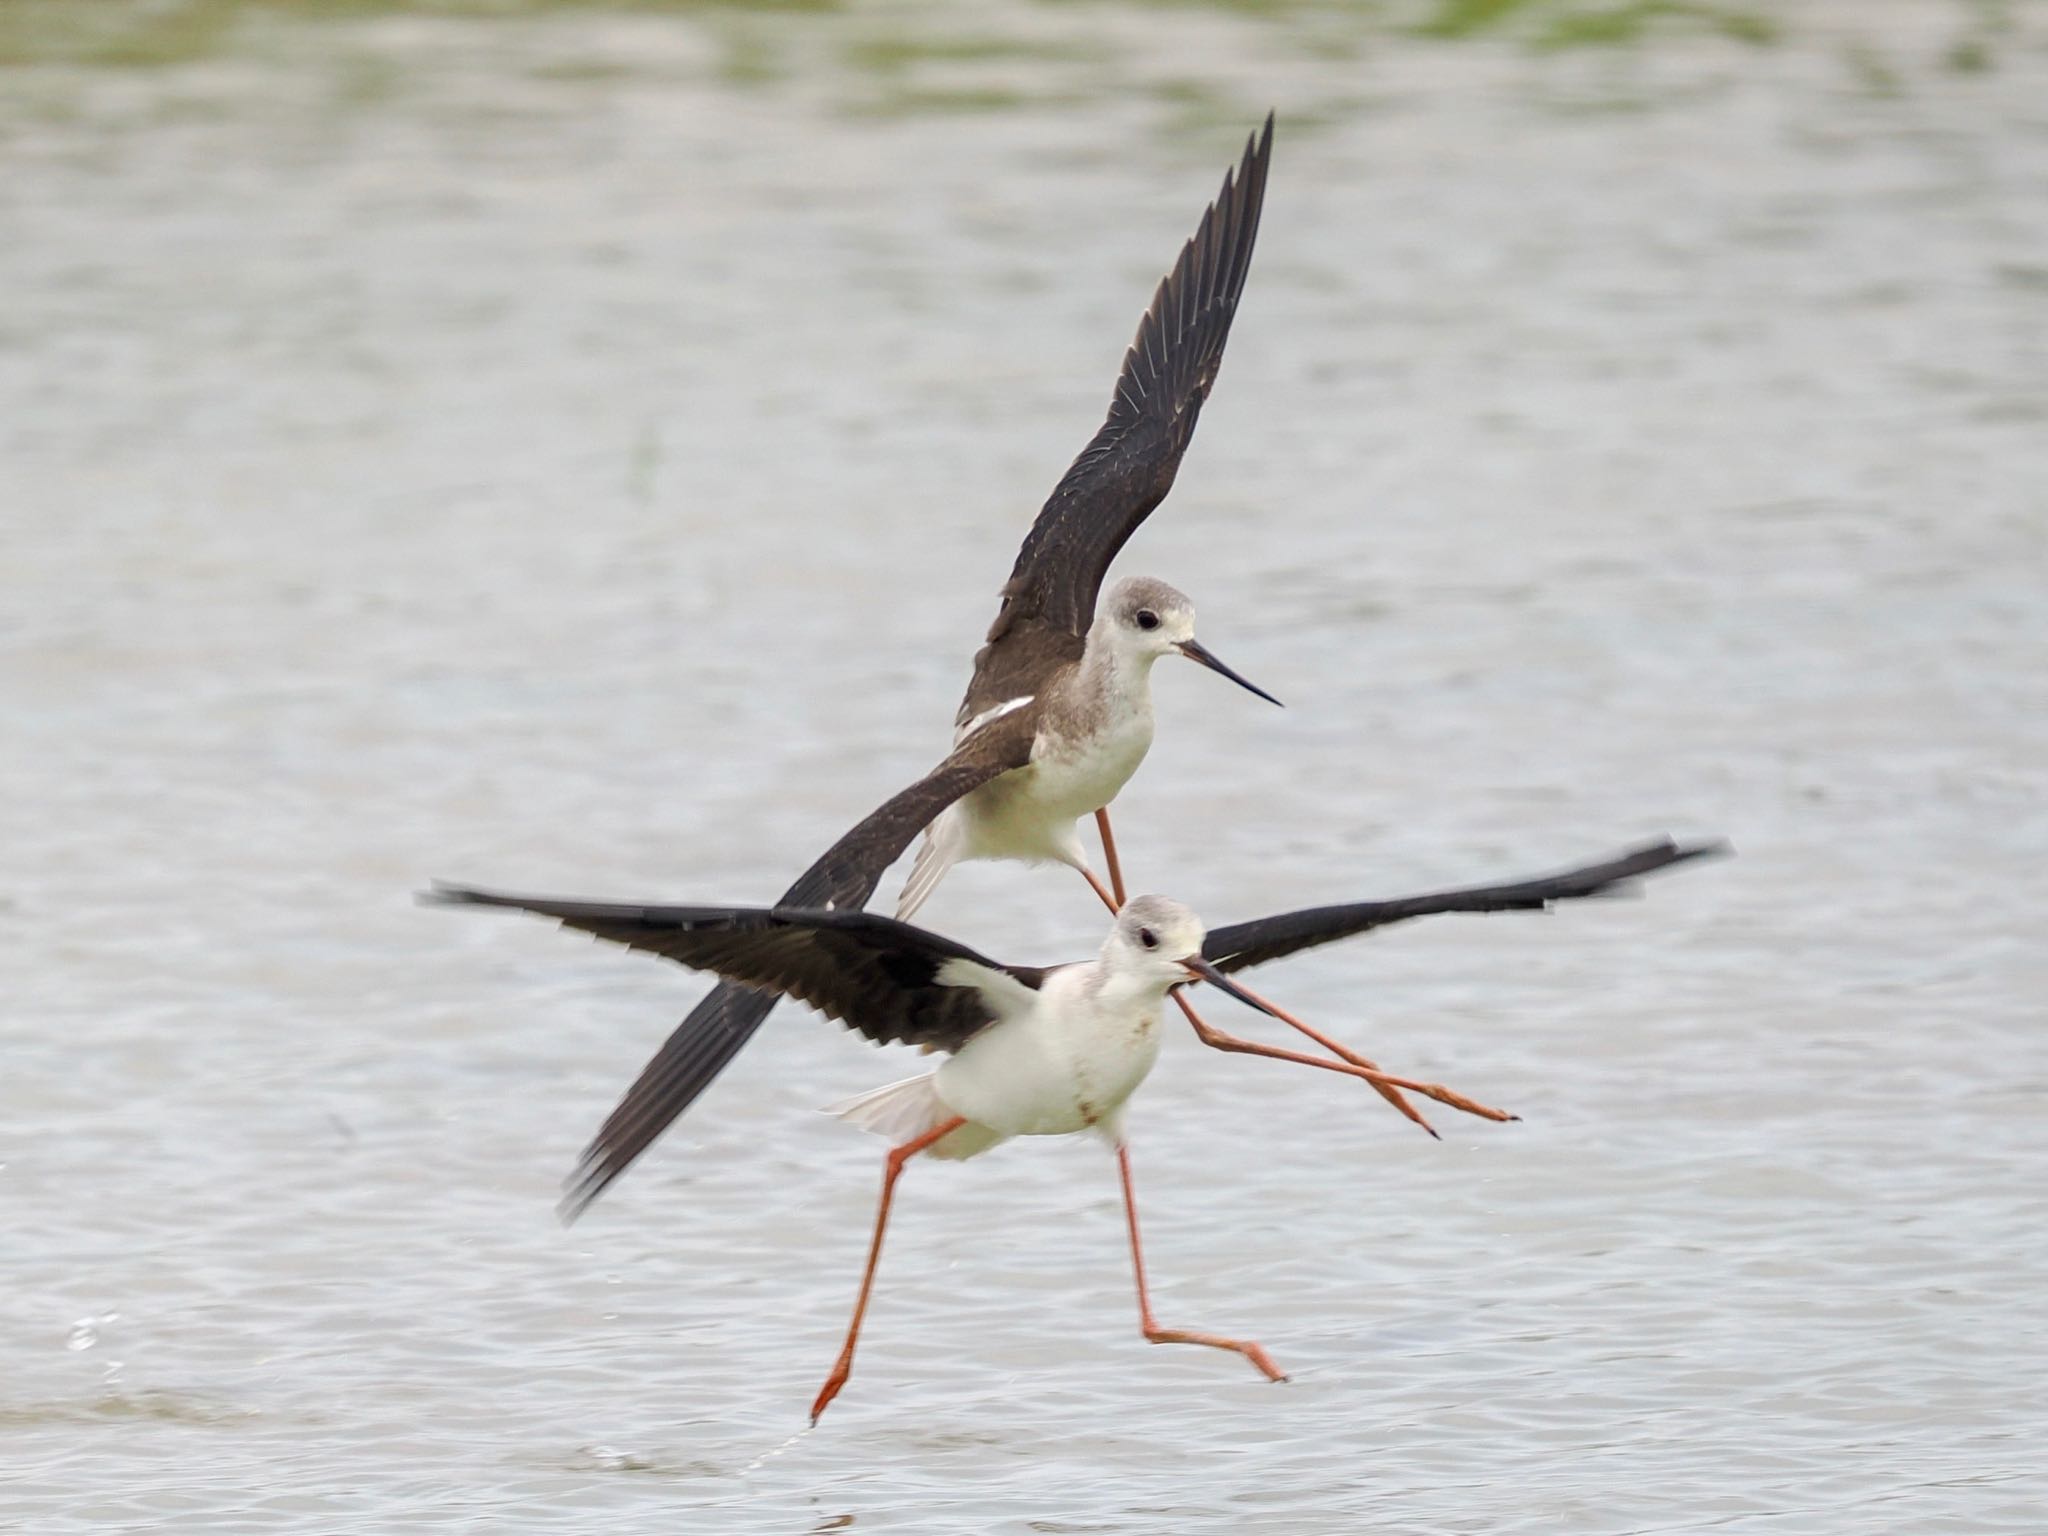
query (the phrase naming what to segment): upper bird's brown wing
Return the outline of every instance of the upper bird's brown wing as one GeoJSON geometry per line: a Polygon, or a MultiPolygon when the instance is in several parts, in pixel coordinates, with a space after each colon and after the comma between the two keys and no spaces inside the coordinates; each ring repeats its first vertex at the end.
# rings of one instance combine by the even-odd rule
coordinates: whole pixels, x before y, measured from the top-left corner
{"type": "Polygon", "coordinates": [[[568,927],[705,970],[745,986],[799,999],[879,1043],[903,1042],[952,1051],[1000,1016],[1004,1005],[1039,987],[1045,972],[1036,968],[1008,967],[928,930],[864,912],[627,904],[507,895],[457,887],[436,887],[430,899],[443,903],[507,907],[555,918],[568,927]]]}
{"type": "Polygon", "coordinates": [[[1206,934],[1203,955],[1222,972],[1236,971],[1405,919],[1439,913],[1543,909],[1558,901],[1621,893],[1640,877],[1682,863],[1727,853],[1727,844],[1718,842],[1680,846],[1667,838],[1595,864],[1509,884],[1477,886],[1411,897],[1305,909],[1218,928],[1206,934]]]}
{"type": "MultiPolygon", "coordinates": [[[[676,1026],[606,1118],[567,1179],[561,1209],[564,1220],[573,1220],[634,1162],[707,1087],[754,1034],[778,1000],[779,993],[721,981],[676,1026]]],[[[892,797],[848,831],[804,872],[782,897],[783,907],[855,910],[865,905],[886,869],[925,825],[956,799],[1005,772],[1028,764],[1037,712],[1026,708],[996,721],[964,741],[929,774],[892,797]]]]}
{"type": "Polygon", "coordinates": [[[890,798],[854,826],[812,864],[785,893],[779,905],[812,908],[855,908],[865,905],[885,871],[923,829],[952,803],[1003,773],[1028,765],[1041,709],[1027,706],[994,720],[965,738],[927,775],[890,798]]]}
{"type": "Polygon", "coordinates": [[[1220,193],[1157,290],[1123,362],[1106,421],[1058,484],[1024,540],[987,639],[995,642],[1016,626],[1030,622],[1085,635],[1106,569],[1133,532],[1167,494],[1214,380],[1251,261],[1266,183],[1274,127],[1270,113],[1260,134],[1249,140],[1241,165],[1225,177],[1220,193]]]}

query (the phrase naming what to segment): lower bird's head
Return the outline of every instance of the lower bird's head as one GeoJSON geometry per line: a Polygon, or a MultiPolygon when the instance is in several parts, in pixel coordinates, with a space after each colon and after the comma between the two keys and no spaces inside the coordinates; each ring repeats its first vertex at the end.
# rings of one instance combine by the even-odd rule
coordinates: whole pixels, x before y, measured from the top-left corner
{"type": "Polygon", "coordinates": [[[1264,1013],[1272,1011],[1258,999],[1232,983],[1203,957],[1202,947],[1207,932],[1200,918],[1188,907],[1165,896],[1145,895],[1131,898],[1119,912],[1102,952],[1106,969],[1162,996],[1174,987],[1203,980],[1264,1013]]]}
{"type": "Polygon", "coordinates": [[[1123,578],[1110,591],[1102,612],[1107,636],[1124,654],[1147,665],[1161,657],[1178,653],[1215,671],[1276,706],[1280,702],[1220,661],[1195,639],[1195,609],[1192,600],[1168,583],[1147,577],[1123,578]]]}

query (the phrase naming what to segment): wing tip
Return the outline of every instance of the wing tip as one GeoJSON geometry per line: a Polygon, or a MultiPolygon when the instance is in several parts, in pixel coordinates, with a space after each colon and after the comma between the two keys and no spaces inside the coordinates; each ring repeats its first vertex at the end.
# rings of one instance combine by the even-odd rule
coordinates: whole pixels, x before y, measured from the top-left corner
{"type": "Polygon", "coordinates": [[[1278,111],[1269,109],[1258,129],[1248,135],[1243,157],[1225,171],[1220,192],[1155,288],[1122,358],[1103,426],[1063,474],[1020,548],[1002,604],[985,637],[990,644],[1002,639],[1024,617],[1048,617],[1060,626],[1084,634],[1092,618],[1097,585],[1126,538],[1170,490],[1181,456],[1217,375],[1232,321],[1250,270],[1261,213],[1278,111]],[[1062,522],[1078,501],[1089,527],[1109,523],[1108,533],[1091,538],[1080,573],[1048,573],[1045,563],[1062,542],[1062,522]],[[1160,438],[1139,451],[1146,456],[1119,468],[1128,485],[1106,484],[1096,477],[1098,466],[1148,417],[1160,428],[1160,438]]]}
{"type": "MultiPolygon", "coordinates": [[[[1247,134],[1244,149],[1234,170],[1240,184],[1249,177],[1254,169],[1261,169],[1269,162],[1277,118],[1277,108],[1269,108],[1260,124],[1247,134]]],[[[1232,173],[1226,172],[1227,180],[1232,173]]]]}
{"type": "Polygon", "coordinates": [[[576,1168],[563,1182],[563,1191],[555,1206],[556,1218],[564,1228],[573,1226],[593,1205],[624,1168],[608,1169],[606,1160],[593,1159],[588,1151],[576,1168]]]}
{"type": "Polygon", "coordinates": [[[1634,850],[1623,858],[1653,860],[1643,869],[1644,873],[1690,862],[1715,860],[1734,857],[1736,851],[1731,841],[1719,835],[1694,841],[1682,841],[1667,835],[1634,850]]]}
{"type": "Polygon", "coordinates": [[[414,892],[414,904],[425,907],[478,905],[489,906],[502,906],[510,904],[504,897],[483,890],[437,880],[432,881],[427,889],[414,892]]]}
{"type": "Polygon", "coordinates": [[[1549,913],[1561,902],[1590,898],[1635,900],[1643,895],[1643,878],[1686,864],[1733,857],[1735,850],[1728,840],[1718,836],[1684,843],[1668,834],[1625,851],[1603,865],[1564,871],[1549,878],[1568,885],[1542,897],[1539,909],[1549,913]],[[1576,880],[1577,888],[1568,888],[1576,880]]]}
{"type": "Polygon", "coordinates": [[[1202,350],[1211,354],[1197,370],[1198,392],[1207,395],[1249,270],[1261,216],[1277,112],[1270,109],[1261,128],[1249,135],[1239,164],[1227,168],[1218,194],[1205,208],[1196,228],[1156,287],[1123,360],[1110,409],[1114,418],[1126,385],[1135,385],[1142,400],[1150,400],[1154,391],[1146,385],[1166,386],[1177,345],[1214,310],[1222,310],[1222,322],[1202,350]]]}

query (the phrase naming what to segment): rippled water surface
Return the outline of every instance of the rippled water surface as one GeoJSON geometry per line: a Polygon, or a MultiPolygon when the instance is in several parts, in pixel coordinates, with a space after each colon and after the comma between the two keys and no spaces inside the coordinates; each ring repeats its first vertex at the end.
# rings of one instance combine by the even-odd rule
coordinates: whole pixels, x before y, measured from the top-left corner
{"type": "MultiPolygon", "coordinates": [[[[1034,7],[762,17],[718,8],[428,18],[354,7],[155,7],[140,33],[15,18],[0,79],[0,1227],[0,1527],[30,1531],[2035,1533],[2048,1526],[2048,961],[2048,52],[2029,9],[1929,4],[1802,6],[1764,43],[1683,19],[1619,47],[1540,48],[1524,28],[1433,40],[1320,10],[1034,7]],[[936,758],[993,592],[1040,497],[1093,428],[1138,308],[1264,107],[1282,119],[1262,241],[1223,377],[1176,491],[1122,560],[1197,595],[1205,641],[1291,706],[1277,713],[1194,668],[1160,668],[1161,746],[1117,807],[1132,876],[1224,921],[1302,904],[1543,870],[1661,831],[1728,833],[1741,857],[1660,883],[1645,901],[1415,925],[1263,970],[1257,984],[1383,1059],[1521,1110],[1507,1128],[1442,1115],[1435,1145],[1342,1078],[1206,1052],[1178,1031],[1134,1110],[1135,1156],[1162,1316],[1261,1338],[1295,1379],[1269,1387],[1232,1358],[1139,1340],[1110,1161],[1095,1144],[1037,1143],[910,1173],[856,1377],[820,1429],[791,1441],[846,1322],[880,1148],[813,1109],[908,1067],[787,1008],[671,1136],[575,1228],[552,1219],[556,1180],[701,983],[533,922],[416,909],[409,894],[433,875],[576,893],[767,900],[850,820],[936,758]]],[[[924,916],[1009,959],[1071,959],[1100,942],[1095,904],[1066,871],[983,865],[957,872],[924,916]]]]}

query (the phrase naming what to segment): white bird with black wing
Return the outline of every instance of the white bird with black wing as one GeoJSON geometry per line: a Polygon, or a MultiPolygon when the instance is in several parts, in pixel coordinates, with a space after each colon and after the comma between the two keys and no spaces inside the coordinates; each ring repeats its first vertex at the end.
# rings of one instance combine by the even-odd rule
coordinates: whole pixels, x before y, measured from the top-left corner
{"type": "MultiPolygon", "coordinates": [[[[1152,1342],[1187,1342],[1236,1351],[1272,1380],[1284,1379],[1262,1347],[1248,1340],[1162,1327],[1152,1314],[1145,1279],[1122,1112],[1158,1057],[1160,1004],[1178,988],[1203,980],[1260,1011],[1285,1019],[1283,1011],[1227,979],[1225,974],[1404,919],[1439,912],[1529,909],[1620,889],[1642,875],[1719,850],[1662,843],[1587,868],[1522,882],[1298,911],[1208,931],[1189,908],[1161,896],[1138,896],[1123,907],[1095,959],[1047,969],[1002,964],[926,929],[861,911],[641,905],[516,896],[437,886],[430,901],[515,908],[558,919],[566,926],[712,972],[734,983],[800,999],[879,1043],[911,1043],[949,1055],[937,1068],[837,1105],[841,1117],[893,1140],[855,1313],[842,1352],[811,1410],[814,1422],[847,1380],[868,1303],[896,1183],[907,1160],[919,1154],[968,1158],[1012,1137],[1096,1132],[1116,1148],[1144,1334],[1152,1342]]],[[[1442,1087],[1223,1035],[1224,1048],[1315,1064],[1469,1108],[1470,1102],[1442,1087]]]]}

